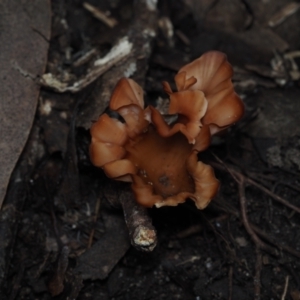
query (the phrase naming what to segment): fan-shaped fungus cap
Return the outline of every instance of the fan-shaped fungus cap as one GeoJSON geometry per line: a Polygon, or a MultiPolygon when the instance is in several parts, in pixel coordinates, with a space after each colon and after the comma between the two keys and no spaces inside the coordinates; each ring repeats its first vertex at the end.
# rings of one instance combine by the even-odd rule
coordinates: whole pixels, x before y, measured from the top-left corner
{"type": "Polygon", "coordinates": [[[223,129],[240,119],[243,113],[243,105],[241,100],[235,92],[231,81],[232,73],[232,68],[223,53],[213,51],[205,54],[198,59],[182,68],[175,77],[178,92],[173,92],[167,82],[163,83],[164,89],[170,96],[169,114],[178,114],[178,119],[174,124],[168,125],[158,110],[150,106],[144,109],[143,91],[141,87],[131,79],[124,78],[119,81],[112,95],[110,102],[110,109],[114,110],[123,118],[123,122],[103,114],[91,128],[92,142],[90,148],[90,156],[94,165],[103,168],[108,177],[118,180],[132,182],[132,188],[137,202],[145,207],[175,206],[189,198],[193,200],[199,209],[205,208],[217,192],[219,185],[212,168],[197,160],[197,153],[206,149],[210,143],[211,134],[223,129]]]}
{"type": "MultiPolygon", "coordinates": [[[[187,102],[191,102],[186,96],[185,92],[196,93],[203,92],[204,98],[207,102],[207,109],[203,117],[199,120],[202,125],[208,125],[212,134],[226,128],[237,121],[242,117],[244,110],[244,106],[240,98],[235,92],[231,79],[233,74],[233,70],[227,59],[226,54],[216,51],[211,51],[204,54],[199,58],[181,68],[175,77],[175,81],[178,91],[173,93],[168,82],[163,82],[164,89],[170,96],[170,113],[181,113],[182,107],[185,107],[187,102]]],[[[194,105],[194,100],[191,104],[194,105]]]]}
{"type": "MultiPolygon", "coordinates": [[[[118,180],[132,182],[132,189],[138,203],[147,207],[155,206],[159,207],[167,205],[175,206],[189,198],[195,201],[196,206],[200,209],[205,208],[218,190],[219,182],[215,177],[213,169],[208,165],[197,161],[197,153],[208,147],[210,143],[210,134],[208,126],[204,126],[195,139],[193,144],[189,143],[189,138],[194,129],[178,121],[166,135],[160,133],[164,131],[165,122],[162,122],[163,118],[154,107],[143,108],[144,104],[142,90],[139,85],[130,79],[123,78],[117,84],[110,101],[110,108],[118,112],[124,118],[124,123],[105,114],[101,115],[97,122],[92,125],[91,130],[92,142],[90,148],[90,157],[94,165],[103,168],[108,177],[118,180]]],[[[203,98],[203,93],[199,92],[196,97],[200,96],[202,106],[197,104],[199,109],[194,114],[188,106],[182,113],[182,119],[191,120],[198,123],[199,110],[203,116],[207,105],[203,98]]]]}

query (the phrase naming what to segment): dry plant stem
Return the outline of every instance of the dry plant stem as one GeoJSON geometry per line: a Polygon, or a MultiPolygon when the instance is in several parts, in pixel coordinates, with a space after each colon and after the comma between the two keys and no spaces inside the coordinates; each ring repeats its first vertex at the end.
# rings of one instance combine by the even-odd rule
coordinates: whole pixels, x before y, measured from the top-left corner
{"type": "Polygon", "coordinates": [[[271,237],[270,234],[268,234],[253,224],[250,224],[251,227],[255,232],[258,235],[263,239],[269,243],[274,245],[275,246],[279,249],[291,254],[292,255],[296,257],[300,258],[300,253],[292,248],[288,246],[284,245],[279,245],[276,240],[276,239],[271,237]]]}
{"type": "Polygon", "coordinates": [[[180,30],[176,30],[175,33],[178,37],[186,46],[190,46],[191,43],[189,38],[180,30]]]}
{"type": "Polygon", "coordinates": [[[91,58],[97,54],[97,49],[95,48],[93,48],[87,52],[80,57],[75,61],[74,60],[73,67],[78,67],[88,62],[91,58]]]}
{"type": "Polygon", "coordinates": [[[251,237],[255,244],[256,248],[256,261],[254,281],[254,295],[255,295],[254,299],[259,300],[260,298],[260,292],[261,288],[260,277],[262,266],[262,256],[260,250],[261,249],[263,249],[269,252],[273,253],[274,249],[261,241],[250,226],[247,215],[246,201],[245,190],[245,184],[244,177],[240,176],[238,184],[239,190],[239,196],[241,209],[242,221],[245,228],[248,233],[251,237]]]}
{"type": "Polygon", "coordinates": [[[300,4],[295,1],[293,2],[291,2],[285,6],[274,15],[271,18],[268,23],[269,26],[271,27],[275,27],[283,22],[290,16],[297,12],[300,7],[300,4]]]}
{"type": "Polygon", "coordinates": [[[264,248],[264,244],[257,236],[251,227],[248,221],[247,213],[246,208],[246,199],[245,194],[244,177],[240,178],[239,187],[239,194],[241,209],[242,217],[242,221],[244,226],[254,242],[256,246],[256,263],[254,281],[254,289],[255,299],[260,299],[260,276],[262,265],[262,261],[260,250],[260,248],[264,248]]]}
{"type": "Polygon", "coordinates": [[[106,56],[95,61],[92,68],[88,71],[86,75],[78,80],[72,84],[62,82],[51,73],[47,73],[42,76],[39,81],[40,84],[45,87],[53,90],[60,93],[68,92],[75,93],[80,91],[86,87],[100,76],[111,68],[116,64],[120,62],[127,57],[128,57],[131,52],[132,48],[132,43],[128,41],[128,37],[125,37],[118,41],[118,42],[110,51],[106,56]]]}
{"type": "Polygon", "coordinates": [[[48,284],[48,288],[52,296],[56,296],[60,294],[63,291],[64,287],[64,281],[65,275],[69,262],[68,258],[70,251],[69,247],[67,246],[63,246],[60,251],[59,255],[57,258],[56,264],[55,268],[54,273],[48,284]]]}
{"type": "Polygon", "coordinates": [[[17,296],[20,290],[22,280],[24,279],[24,275],[25,269],[26,268],[25,264],[21,264],[15,277],[13,283],[12,290],[10,294],[9,300],[14,300],[17,296]]]}
{"type": "Polygon", "coordinates": [[[199,233],[202,231],[203,231],[203,226],[200,224],[195,224],[197,225],[193,225],[186,229],[181,231],[175,236],[180,239],[186,238],[199,233]]]}
{"type": "Polygon", "coordinates": [[[300,213],[300,208],[293,205],[286,200],[270,191],[270,190],[264,187],[253,180],[249,178],[246,178],[246,181],[250,184],[256,187],[273,198],[273,199],[282,204],[290,208],[299,213],[300,213]]]}
{"type": "Polygon", "coordinates": [[[120,196],[119,200],[123,208],[124,216],[129,232],[131,243],[136,249],[146,252],[150,252],[156,247],[157,241],[156,232],[152,224],[152,220],[149,216],[146,208],[141,206],[135,201],[134,196],[129,186],[128,189],[124,190],[120,196]]]}
{"type": "MultiPolygon", "coordinates": [[[[257,235],[269,243],[272,244],[280,250],[282,250],[296,257],[300,258],[300,252],[299,252],[288,246],[284,245],[279,245],[275,239],[271,237],[271,235],[265,232],[259,228],[255,225],[249,222],[246,217],[246,224],[247,222],[251,232],[256,236],[256,241],[258,241],[268,248],[261,248],[273,255],[278,256],[279,254],[275,249],[267,245],[260,240],[257,235]]],[[[213,164],[213,166],[222,170],[228,169],[227,170],[238,184],[239,186],[240,195],[243,197],[242,201],[246,200],[245,198],[244,183],[249,181],[254,182],[254,181],[246,177],[240,173],[224,164],[224,162],[214,155],[216,158],[223,166],[217,164],[213,164]]],[[[246,213],[245,209],[245,205],[243,205],[244,209],[244,215],[242,209],[242,220],[245,220],[246,213]]],[[[236,212],[230,212],[238,217],[240,215],[236,212]]],[[[272,192],[266,189],[268,191],[272,194],[272,192]]],[[[281,199],[285,202],[287,200],[281,199]]],[[[278,196],[275,193],[274,196],[278,196]]],[[[253,236],[250,234],[251,238],[253,236]]],[[[247,233],[248,231],[246,227],[247,233]]]]}
{"type": "Polygon", "coordinates": [[[133,1],[133,16],[132,21],[125,34],[132,46],[129,54],[115,67],[111,68],[102,75],[101,80],[97,81],[94,87],[93,93],[88,101],[88,105],[82,107],[82,111],[81,115],[78,119],[77,125],[89,129],[91,125],[91,120],[97,120],[99,116],[106,108],[112,91],[118,79],[124,77],[131,77],[140,84],[143,84],[149,64],[148,61],[152,51],[152,43],[153,39],[156,35],[157,25],[158,24],[157,19],[158,14],[156,8],[156,1],[142,0],[133,1]]]}
{"type": "Polygon", "coordinates": [[[238,171],[229,166],[224,164],[221,160],[214,155],[215,157],[221,164],[212,163],[211,165],[216,168],[223,171],[227,170],[231,175],[234,179],[236,182],[238,177],[239,178],[243,178],[243,180],[247,183],[256,187],[273,198],[276,201],[290,208],[298,213],[300,213],[300,208],[288,202],[288,201],[281,197],[277,195],[271,191],[255,181],[245,176],[238,171]]]}
{"type": "MultiPolygon", "coordinates": [[[[216,237],[218,237],[222,239],[226,245],[226,248],[229,253],[233,253],[233,251],[230,246],[230,244],[222,234],[216,231],[215,227],[213,226],[211,221],[208,221],[206,217],[204,216],[202,212],[199,213],[203,216],[202,217],[207,223],[211,228],[213,231],[216,237]]],[[[222,252],[222,255],[224,251],[223,250],[219,243],[218,244],[218,246],[221,254],[222,252]]],[[[216,240],[218,241],[218,239],[216,240]]]]}
{"type": "Polygon", "coordinates": [[[112,28],[118,24],[117,20],[116,20],[113,18],[106,16],[102,11],[90,4],[86,2],[84,2],[83,5],[83,7],[91,13],[92,13],[93,16],[102,22],[109,27],[112,28]]]}
{"type": "Polygon", "coordinates": [[[262,255],[259,247],[257,245],[256,247],[256,263],[255,267],[254,286],[254,298],[255,300],[259,300],[260,299],[261,289],[261,279],[262,261],[262,255]]]}
{"type": "Polygon", "coordinates": [[[241,175],[240,180],[238,183],[239,193],[239,197],[241,209],[242,222],[246,230],[251,237],[257,247],[266,251],[273,255],[277,256],[278,254],[274,248],[266,244],[257,236],[255,232],[252,228],[248,220],[246,204],[245,187],[245,183],[243,175],[242,177],[241,175]]]}
{"type": "Polygon", "coordinates": [[[291,184],[283,182],[278,182],[274,185],[273,190],[274,190],[280,185],[286,186],[287,187],[293,190],[300,192],[300,187],[296,185],[291,184]]]}
{"type": "Polygon", "coordinates": [[[289,276],[287,275],[285,280],[285,284],[283,293],[281,299],[281,300],[285,300],[288,288],[289,280],[289,276]]]}
{"type": "MultiPolygon", "coordinates": [[[[96,224],[98,217],[100,208],[101,200],[99,196],[96,203],[95,212],[95,216],[94,214],[93,220],[94,224],[96,224]]],[[[87,248],[89,248],[93,245],[92,244],[95,232],[95,227],[93,227],[90,234],[87,248]]]]}
{"type": "Polygon", "coordinates": [[[228,295],[228,300],[232,300],[232,295],[233,291],[232,293],[233,285],[233,267],[231,266],[229,267],[228,280],[228,291],[229,297],[228,295]]]}

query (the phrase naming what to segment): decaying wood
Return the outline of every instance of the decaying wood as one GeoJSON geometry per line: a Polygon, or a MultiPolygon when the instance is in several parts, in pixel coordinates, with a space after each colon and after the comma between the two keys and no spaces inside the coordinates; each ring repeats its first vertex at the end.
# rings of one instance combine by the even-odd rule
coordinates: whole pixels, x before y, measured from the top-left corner
{"type": "Polygon", "coordinates": [[[135,201],[134,196],[129,183],[126,183],[113,181],[107,185],[104,192],[104,196],[113,207],[118,208],[122,208],[124,216],[125,221],[127,226],[131,243],[136,249],[146,252],[150,252],[156,247],[157,241],[156,231],[152,224],[152,220],[148,214],[147,208],[141,206],[135,201]]]}
{"type": "Polygon", "coordinates": [[[297,12],[300,7],[300,4],[297,2],[291,2],[286,5],[279,11],[274,15],[272,17],[269,21],[268,24],[270,27],[275,27],[282,23],[283,22],[290,16],[297,12]]]}
{"type": "MultiPolygon", "coordinates": [[[[51,89],[57,92],[62,93],[66,92],[77,93],[99,78],[103,74],[101,82],[96,87],[91,98],[86,103],[80,115],[78,122],[78,126],[82,126],[87,129],[90,127],[92,120],[96,120],[106,107],[113,88],[118,80],[123,77],[133,77],[139,84],[143,85],[148,66],[146,66],[152,50],[151,44],[152,40],[156,35],[157,23],[156,1],[148,1],[136,1],[134,5],[134,13],[135,17],[128,31],[127,35],[117,42],[107,55],[102,58],[96,60],[91,68],[87,70],[86,74],[74,82],[62,81],[51,73],[46,73],[39,79],[39,83],[43,86],[51,89]]],[[[70,73],[66,78],[73,78],[70,73]]]]}
{"type": "Polygon", "coordinates": [[[78,119],[77,125],[89,129],[93,120],[97,120],[100,114],[104,111],[108,104],[113,89],[119,79],[123,77],[131,77],[142,86],[144,85],[145,77],[148,67],[148,62],[152,49],[152,39],[156,36],[157,24],[156,0],[134,1],[134,18],[132,23],[129,27],[126,37],[128,38],[128,42],[132,44],[132,48],[129,55],[122,62],[117,64],[108,71],[98,80],[90,98],[86,100],[85,104],[78,119]]]}
{"type": "Polygon", "coordinates": [[[150,252],[156,247],[157,241],[156,231],[152,224],[152,220],[148,214],[147,209],[141,206],[135,201],[134,196],[131,190],[126,190],[128,191],[123,191],[120,200],[124,213],[125,220],[128,228],[131,241],[132,245],[139,250],[146,252],[150,252]]]}
{"type": "Polygon", "coordinates": [[[85,9],[92,13],[92,15],[96,18],[101,21],[109,27],[112,28],[118,24],[117,20],[113,18],[106,15],[105,13],[98,9],[94,6],[86,2],[84,2],[83,5],[85,9]]]}
{"type": "MultiPolygon", "coordinates": [[[[41,76],[39,83],[44,87],[52,89],[57,92],[61,93],[68,92],[75,93],[80,91],[96,80],[100,76],[115,65],[120,62],[128,56],[132,50],[132,43],[128,41],[128,37],[124,37],[124,38],[118,41],[116,45],[112,48],[108,54],[102,58],[98,59],[94,62],[93,67],[87,71],[87,74],[80,78],[76,81],[72,83],[66,82],[62,82],[51,73],[47,73],[41,76]]],[[[71,75],[67,77],[72,77],[71,75]]]]}

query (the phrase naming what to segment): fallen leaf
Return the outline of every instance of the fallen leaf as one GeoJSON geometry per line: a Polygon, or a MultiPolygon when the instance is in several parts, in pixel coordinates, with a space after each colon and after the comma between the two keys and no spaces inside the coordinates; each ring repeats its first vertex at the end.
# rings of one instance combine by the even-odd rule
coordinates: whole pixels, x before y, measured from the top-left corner
{"type": "Polygon", "coordinates": [[[106,212],[108,211],[102,210],[102,216],[105,223],[106,231],[104,235],[89,249],[84,254],[79,257],[77,266],[75,270],[80,273],[84,280],[89,279],[95,280],[96,279],[104,280],[122,257],[123,257],[130,246],[130,241],[123,215],[106,212]]]}
{"type": "Polygon", "coordinates": [[[50,4],[49,0],[18,1],[3,0],[0,4],[0,13],[1,27],[0,42],[1,46],[0,59],[0,134],[1,138],[0,143],[0,163],[1,167],[0,178],[0,209],[3,202],[11,174],[24,147],[30,132],[33,122],[37,104],[40,87],[34,81],[35,77],[44,73],[47,60],[48,42],[50,35],[51,15],[50,4]]]}

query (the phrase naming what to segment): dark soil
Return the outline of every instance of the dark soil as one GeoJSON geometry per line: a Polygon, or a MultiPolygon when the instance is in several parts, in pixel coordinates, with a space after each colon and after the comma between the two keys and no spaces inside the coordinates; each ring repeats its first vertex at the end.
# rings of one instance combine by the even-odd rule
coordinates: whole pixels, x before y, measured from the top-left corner
{"type": "MultiPolygon", "coordinates": [[[[244,118],[224,135],[216,138],[209,150],[199,156],[201,160],[213,166],[222,186],[218,195],[205,210],[199,212],[191,201],[179,206],[148,210],[158,234],[158,244],[152,253],[139,252],[130,245],[127,229],[121,211],[112,207],[107,200],[106,189],[112,184],[101,171],[90,164],[88,153],[90,135],[81,117],[95,97],[112,82],[103,75],[81,92],[60,94],[45,88],[41,91],[40,102],[31,135],[12,177],[2,214],[7,214],[8,223],[2,222],[1,235],[6,237],[0,271],[2,299],[116,299],[144,300],[153,299],[237,299],[300,299],[300,126],[300,75],[286,55],[300,49],[300,10],[285,16],[282,22],[273,27],[268,26],[287,4],[286,0],[263,1],[259,0],[202,0],[160,0],[157,9],[157,32],[151,43],[151,56],[131,77],[144,86],[148,103],[156,103],[159,98],[167,99],[161,88],[161,80],[174,81],[174,76],[179,68],[210,49],[224,51],[235,70],[234,83],[247,108],[244,118]],[[167,23],[173,26],[173,34],[168,34],[167,23]],[[270,65],[275,56],[280,63],[270,65]],[[24,178],[21,183],[17,180],[21,174],[24,178]]],[[[83,1],[52,1],[52,31],[47,71],[62,77],[65,70],[78,77],[84,76],[89,66],[88,62],[79,66],[73,66],[77,59],[95,47],[98,56],[104,56],[120,37],[125,36],[136,18],[148,19],[146,10],[137,17],[134,3],[130,0],[106,0],[89,2],[103,11],[109,11],[118,24],[112,29],[92,16],[82,5],[83,1]]],[[[295,66],[300,68],[300,55],[294,59],[295,66]]],[[[115,190],[116,198],[123,190],[115,190]]],[[[108,103],[108,95],[102,101],[108,103]]]]}

